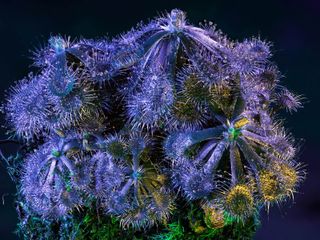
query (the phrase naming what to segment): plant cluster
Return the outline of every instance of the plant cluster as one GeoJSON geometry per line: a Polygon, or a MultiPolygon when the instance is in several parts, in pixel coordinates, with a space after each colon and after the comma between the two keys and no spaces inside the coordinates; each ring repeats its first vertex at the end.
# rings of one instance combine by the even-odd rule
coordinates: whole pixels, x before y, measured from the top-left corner
{"type": "Polygon", "coordinates": [[[196,27],[187,22],[185,12],[175,9],[169,13],[137,27],[113,39],[81,39],[73,41],[61,36],[52,36],[44,47],[36,51],[33,58],[37,72],[20,81],[12,88],[2,109],[6,115],[10,137],[19,140],[25,146],[16,169],[20,218],[19,228],[26,229],[23,236],[28,237],[35,233],[30,229],[37,228],[42,238],[51,231],[61,236],[67,233],[79,239],[91,236],[125,239],[119,232],[126,230],[137,234],[142,231],[155,233],[152,239],[188,239],[185,234],[189,231],[207,238],[230,232],[230,226],[244,234],[243,227],[247,224],[251,230],[260,208],[284,201],[292,196],[303,178],[303,172],[296,158],[298,146],[276,115],[282,108],[291,113],[302,107],[301,96],[296,95],[280,84],[281,73],[271,59],[271,44],[258,38],[251,38],[240,42],[228,39],[209,21],[196,27]],[[110,235],[100,235],[96,233],[101,229],[110,235]],[[102,224],[98,228],[100,221],[110,224],[110,228],[102,224]],[[44,234],[40,229],[47,229],[44,234]]]}

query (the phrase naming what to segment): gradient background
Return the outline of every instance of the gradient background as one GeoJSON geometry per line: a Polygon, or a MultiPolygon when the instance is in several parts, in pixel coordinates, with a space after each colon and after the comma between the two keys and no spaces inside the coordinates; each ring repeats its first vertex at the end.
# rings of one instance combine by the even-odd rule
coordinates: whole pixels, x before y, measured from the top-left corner
{"type": "MultiPolygon", "coordinates": [[[[141,20],[146,20],[173,8],[179,8],[187,12],[189,21],[195,24],[204,19],[211,20],[225,33],[232,39],[242,39],[255,35],[274,43],[274,58],[285,77],[281,82],[295,92],[303,94],[308,98],[305,108],[292,115],[286,115],[286,125],[293,133],[295,137],[305,139],[301,152],[301,160],[307,164],[308,174],[306,181],[302,185],[294,201],[279,207],[273,207],[268,215],[265,211],[262,215],[262,226],[257,233],[256,239],[267,240],[289,239],[293,240],[306,239],[310,240],[319,239],[320,221],[320,111],[319,103],[320,67],[320,0],[286,0],[248,1],[204,0],[167,1],[163,0],[135,1],[120,1],[68,0],[60,3],[56,0],[49,3],[42,1],[13,1],[0,0],[0,78],[1,88],[0,93],[1,103],[4,99],[4,92],[14,81],[22,78],[30,71],[29,67],[31,63],[29,50],[46,43],[49,36],[60,33],[74,37],[82,36],[86,38],[92,38],[108,34],[111,37],[129,29],[141,20]]],[[[6,240],[18,238],[13,233],[17,219],[13,203],[15,188],[10,179],[2,162],[0,168],[0,239],[6,240]]],[[[11,146],[1,146],[2,150],[8,153],[14,150],[11,146]]],[[[0,138],[4,138],[2,128],[0,138]]]]}

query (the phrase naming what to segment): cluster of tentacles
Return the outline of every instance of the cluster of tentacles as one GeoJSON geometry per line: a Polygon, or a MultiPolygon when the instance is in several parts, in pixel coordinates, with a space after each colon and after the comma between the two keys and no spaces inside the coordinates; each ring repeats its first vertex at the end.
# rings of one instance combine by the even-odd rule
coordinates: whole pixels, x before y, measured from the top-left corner
{"type": "Polygon", "coordinates": [[[52,36],[45,47],[34,52],[34,64],[39,70],[16,84],[12,89],[3,107],[12,137],[19,139],[29,146],[21,174],[21,193],[30,209],[44,218],[60,218],[80,209],[94,197],[105,214],[118,217],[124,228],[145,229],[167,221],[181,199],[195,204],[205,212],[207,226],[214,228],[223,227],[223,216],[227,214],[241,221],[253,215],[264,205],[268,206],[291,197],[304,175],[296,161],[297,145],[274,115],[280,110],[285,109],[291,112],[301,107],[301,98],[279,84],[280,73],[271,59],[270,44],[257,38],[247,39],[241,42],[229,40],[209,22],[196,27],[188,23],[184,12],[176,9],[164,16],[155,19],[113,39],[82,39],[75,41],[59,36],[52,36]]]}

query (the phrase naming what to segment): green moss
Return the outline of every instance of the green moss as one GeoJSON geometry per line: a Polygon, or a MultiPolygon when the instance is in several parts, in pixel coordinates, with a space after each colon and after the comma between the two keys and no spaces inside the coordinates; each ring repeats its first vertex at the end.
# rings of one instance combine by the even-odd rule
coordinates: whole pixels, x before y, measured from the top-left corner
{"type": "Polygon", "coordinates": [[[176,240],[183,239],[184,235],[184,229],[180,222],[178,221],[179,222],[175,222],[168,224],[167,228],[164,231],[164,233],[162,233],[155,235],[150,238],[152,240],[176,240]]]}
{"type": "MultiPolygon", "coordinates": [[[[100,239],[107,240],[115,240],[119,239],[124,240],[197,240],[215,239],[219,240],[236,239],[252,239],[258,225],[257,216],[250,218],[245,222],[240,222],[224,213],[224,218],[225,224],[223,228],[216,229],[212,229],[206,226],[204,219],[204,211],[196,204],[185,204],[185,209],[176,209],[171,219],[170,223],[151,228],[145,231],[139,231],[135,232],[130,229],[123,230],[120,225],[120,222],[118,218],[104,215],[100,210],[96,208],[96,203],[93,198],[92,202],[88,202],[87,207],[72,212],[70,216],[56,221],[51,221],[45,220],[37,216],[30,215],[18,224],[17,234],[23,239],[47,239],[52,240],[56,239],[63,240],[96,240],[100,239]]],[[[21,205],[25,214],[29,211],[25,206],[21,205]]]]}

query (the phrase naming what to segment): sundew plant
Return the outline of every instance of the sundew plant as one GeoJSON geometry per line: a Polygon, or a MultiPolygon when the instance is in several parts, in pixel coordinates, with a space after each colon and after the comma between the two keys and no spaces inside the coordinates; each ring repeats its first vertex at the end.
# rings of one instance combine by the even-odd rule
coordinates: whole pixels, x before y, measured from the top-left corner
{"type": "Polygon", "coordinates": [[[50,37],[47,44],[33,53],[33,65],[37,70],[15,84],[8,92],[2,110],[6,117],[8,140],[1,143],[15,143],[19,145],[18,154],[7,157],[1,154],[8,165],[8,172],[17,187],[16,204],[19,220],[16,233],[22,238],[29,239],[251,239],[259,223],[259,212],[292,198],[304,176],[304,170],[296,158],[299,145],[286,129],[278,116],[283,110],[292,113],[302,107],[302,97],[291,92],[280,83],[282,76],[272,59],[271,44],[258,38],[249,38],[242,41],[230,40],[210,22],[205,22],[197,27],[189,24],[183,11],[175,9],[169,13],[134,28],[112,39],[72,39],[58,35],[50,37]]]}

